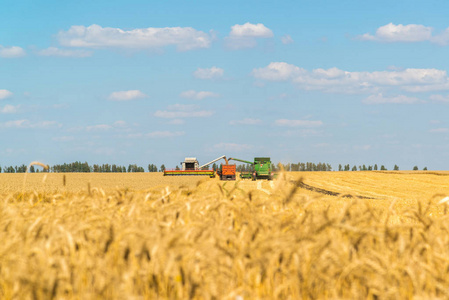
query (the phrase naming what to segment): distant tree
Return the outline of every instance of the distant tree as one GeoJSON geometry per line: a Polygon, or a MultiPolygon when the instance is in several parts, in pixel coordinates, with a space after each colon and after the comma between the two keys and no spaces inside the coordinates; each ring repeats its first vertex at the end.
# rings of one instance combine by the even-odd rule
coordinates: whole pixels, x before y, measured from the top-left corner
{"type": "Polygon", "coordinates": [[[419,166],[414,166],[413,169],[414,171],[419,170],[418,167],[419,166]]]}
{"type": "Polygon", "coordinates": [[[399,165],[398,167],[395,163],[394,170],[397,171],[399,170],[399,165]]]}
{"type": "Polygon", "coordinates": [[[350,171],[350,165],[348,164],[344,166],[344,171],[350,171]]]}
{"type": "Polygon", "coordinates": [[[387,168],[383,165],[382,164],[380,170],[385,170],[386,172],[387,168]]]}
{"type": "Polygon", "coordinates": [[[23,163],[21,166],[15,166],[15,169],[16,173],[25,173],[27,169],[27,165],[26,167],[23,163]]]}
{"type": "Polygon", "coordinates": [[[177,165],[175,169],[176,170],[180,170],[179,166],[177,165]]]}
{"type": "Polygon", "coordinates": [[[148,171],[151,172],[157,172],[157,166],[153,164],[149,164],[148,167],[148,171]]]}
{"type": "Polygon", "coordinates": [[[376,163],[374,166],[374,170],[378,170],[378,167],[376,163]]]}
{"type": "Polygon", "coordinates": [[[292,163],[291,166],[291,171],[299,171],[300,163],[294,164],[296,163],[292,163]]]}
{"type": "Polygon", "coordinates": [[[4,173],[15,173],[15,168],[11,166],[7,167],[4,168],[4,173]]]}
{"type": "Polygon", "coordinates": [[[428,170],[427,167],[424,167],[423,170],[427,171],[428,170]]]}
{"type": "Polygon", "coordinates": [[[357,167],[354,165],[352,169],[352,171],[357,171],[357,167]]]}
{"type": "Polygon", "coordinates": [[[342,171],[342,166],[343,165],[339,164],[338,169],[338,171],[342,171]]]}
{"type": "Polygon", "coordinates": [[[0,165],[0,174],[2,171],[2,167],[0,165]]]}
{"type": "Polygon", "coordinates": [[[213,163],[212,168],[212,170],[216,171],[217,169],[217,164],[215,163],[213,163]]]}
{"type": "Polygon", "coordinates": [[[164,172],[165,170],[165,166],[163,163],[160,168],[161,172],[164,172]]]}
{"type": "Polygon", "coordinates": [[[368,165],[368,171],[372,171],[373,169],[374,168],[370,165],[369,167],[368,165]]]}
{"type": "Polygon", "coordinates": [[[34,165],[31,165],[30,170],[29,168],[30,173],[35,173],[35,170],[34,165]]]}

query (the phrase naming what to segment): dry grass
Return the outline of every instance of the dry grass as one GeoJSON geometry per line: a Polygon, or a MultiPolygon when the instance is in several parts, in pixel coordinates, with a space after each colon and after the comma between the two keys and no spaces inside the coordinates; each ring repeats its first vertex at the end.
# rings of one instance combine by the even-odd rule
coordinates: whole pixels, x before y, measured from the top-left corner
{"type": "Polygon", "coordinates": [[[396,174],[336,172],[328,173],[290,173],[282,176],[271,186],[269,182],[223,182],[206,178],[188,177],[165,178],[154,174],[67,174],[65,187],[62,174],[48,174],[44,184],[42,174],[29,174],[26,187],[22,192],[23,177],[0,174],[0,299],[165,299],[270,299],[327,298],[331,299],[366,298],[448,298],[449,273],[449,225],[446,205],[438,202],[445,196],[447,177],[429,174],[396,174]],[[337,197],[302,188],[302,184],[340,193],[337,197]],[[360,199],[355,196],[364,196],[376,199],[360,199]],[[305,174],[304,183],[298,178],[305,174]]]}

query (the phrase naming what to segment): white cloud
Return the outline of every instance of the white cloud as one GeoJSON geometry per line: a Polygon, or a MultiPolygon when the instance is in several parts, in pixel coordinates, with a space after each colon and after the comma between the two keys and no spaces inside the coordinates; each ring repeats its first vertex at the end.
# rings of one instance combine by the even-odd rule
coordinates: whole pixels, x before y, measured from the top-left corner
{"type": "Polygon", "coordinates": [[[5,89],[1,89],[0,92],[0,100],[8,98],[12,96],[13,94],[13,93],[5,89]]]}
{"type": "Polygon", "coordinates": [[[353,93],[374,93],[385,87],[396,88],[410,92],[420,92],[440,90],[449,90],[449,78],[446,71],[435,69],[407,69],[394,71],[354,72],[341,70],[337,68],[323,69],[316,69],[309,71],[291,64],[283,62],[273,62],[263,68],[257,68],[252,71],[252,74],[255,78],[270,81],[290,81],[300,88],[306,90],[320,90],[326,92],[353,93]]]}
{"type": "Polygon", "coordinates": [[[228,37],[225,38],[225,44],[227,48],[235,50],[239,49],[248,48],[254,48],[257,44],[257,38],[269,38],[273,37],[273,32],[268,28],[264,25],[260,23],[256,24],[252,24],[248,22],[242,25],[237,24],[231,27],[231,31],[228,37]]]}
{"type": "Polygon", "coordinates": [[[89,57],[93,55],[93,51],[80,50],[62,49],[54,47],[49,47],[49,48],[38,51],[37,52],[38,55],[43,56],[47,56],[68,57],[76,57],[80,58],[85,57],[89,57]]]}
{"type": "Polygon", "coordinates": [[[189,91],[185,91],[180,94],[180,97],[191,99],[201,100],[207,98],[212,98],[219,97],[219,94],[211,92],[205,91],[201,91],[187,90],[189,91]]]}
{"type": "Polygon", "coordinates": [[[86,126],[86,131],[104,131],[109,130],[113,128],[111,125],[103,124],[97,124],[99,125],[86,126]]]}
{"type": "Polygon", "coordinates": [[[0,113],[6,113],[4,114],[11,113],[16,113],[20,107],[20,105],[15,106],[11,105],[6,105],[2,108],[0,108],[0,113]]]}
{"type": "Polygon", "coordinates": [[[380,27],[376,30],[375,36],[368,33],[359,36],[359,39],[364,40],[370,40],[386,42],[412,42],[427,41],[431,39],[432,35],[432,28],[421,25],[414,24],[404,25],[400,24],[396,25],[391,23],[380,27]]]}
{"type": "Polygon", "coordinates": [[[323,125],[323,122],[319,120],[314,121],[312,120],[295,120],[283,119],[279,119],[275,121],[275,125],[279,126],[292,127],[305,127],[309,128],[314,127],[319,127],[323,125]]]}
{"type": "Polygon", "coordinates": [[[26,54],[25,50],[23,48],[16,46],[9,47],[5,47],[0,45],[0,57],[5,58],[15,58],[25,56],[26,54]]]}
{"type": "Polygon", "coordinates": [[[404,95],[400,95],[389,97],[383,96],[381,92],[380,94],[374,95],[372,95],[364,99],[362,102],[366,104],[411,104],[415,103],[422,102],[421,100],[415,97],[409,97],[404,95]]]}
{"type": "Polygon", "coordinates": [[[228,143],[218,143],[220,144],[216,144],[212,147],[215,149],[219,149],[220,151],[229,152],[240,152],[254,148],[250,145],[246,144],[228,143]]]}
{"type": "Polygon", "coordinates": [[[432,100],[438,102],[449,103],[449,95],[431,95],[430,98],[432,100]]]}
{"type": "Polygon", "coordinates": [[[431,41],[432,42],[436,43],[436,44],[444,46],[449,44],[449,28],[446,28],[442,33],[433,37],[431,41]]]}
{"type": "Polygon", "coordinates": [[[61,136],[59,137],[55,137],[51,139],[54,141],[67,142],[75,140],[74,139],[74,137],[72,136],[61,136]]]}
{"type": "Polygon", "coordinates": [[[283,62],[271,62],[267,67],[254,69],[251,74],[256,78],[271,81],[285,81],[296,77],[307,72],[307,71],[294,65],[283,62]]]}
{"type": "Polygon", "coordinates": [[[420,42],[427,41],[441,45],[447,45],[449,42],[449,28],[447,28],[439,34],[433,35],[433,29],[434,28],[418,24],[410,24],[406,25],[389,23],[389,24],[379,27],[374,35],[367,33],[356,37],[361,40],[366,40],[384,42],[420,42]]]}
{"type": "Polygon", "coordinates": [[[281,37],[281,41],[282,43],[287,45],[288,44],[292,44],[294,41],[291,37],[290,35],[285,35],[281,37]]]}
{"type": "Polygon", "coordinates": [[[145,98],[148,97],[147,95],[143,93],[139,90],[130,90],[126,91],[119,91],[111,93],[108,98],[112,101],[128,101],[132,100],[145,98]]]}
{"type": "Polygon", "coordinates": [[[173,104],[173,105],[166,106],[168,110],[177,111],[183,111],[190,112],[195,110],[199,108],[199,106],[198,105],[190,104],[173,104]]]}
{"type": "Polygon", "coordinates": [[[122,120],[117,120],[119,121],[115,121],[113,124],[114,127],[126,127],[127,125],[127,123],[126,122],[122,120]]]}
{"type": "Polygon", "coordinates": [[[184,51],[201,48],[209,48],[212,40],[212,36],[204,32],[196,30],[190,27],[141,28],[130,30],[125,30],[118,28],[101,27],[95,24],[88,27],[82,26],[73,26],[67,31],[60,31],[58,34],[58,40],[62,46],[73,47],[98,48],[114,48],[137,49],[156,49],[171,45],[176,46],[178,51],[184,51]]]}
{"type": "Polygon", "coordinates": [[[33,123],[28,120],[24,119],[20,120],[18,120],[3,122],[5,123],[0,123],[0,128],[43,128],[41,129],[47,128],[62,127],[62,124],[59,123],[54,121],[42,121],[33,123]]]}
{"type": "Polygon", "coordinates": [[[266,38],[273,37],[273,32],[268,28],[264,25],[260,23],[256,24],[252,24],[248,22],[242,25],[237,24],[231,27],[231,31],[229,35],[229,36],[234,37],[253,37],[266,38]]]}
{"type": "Polygon", "coordinates": [[[224,70],[220,68],[213,66],[215,67],[207,68],[198,68],[193,74],[194,77],[200,79],[218,79],[222,77],[223,77],[224,71],[224,70]]]}
{"type": "Polygon", "coordinates": [[[198,110],[198,106],[194,105],[188,105],[177,104],[173,105],[167,106],[167,110],[163,111],[158,110],[154,114],[155,117],[175,119],[187,118],[208,117],[215,113],[212,111],[198,110]]]}
{"type": "Polygon", "coordinates": [[[145,134],[144,136],[150,138],[162,138],[175,137],[185,135],[185,132],[181,131],[176,132],[166,131],[156,131],[145,134]]]}
{"type": "Polygon", "coordinates": [[[435,133],[449,133],[449,128],[438,128],[434,129],[431,129],[430,132],[435,133]]]}
{"type": "Polygon", "coordinates": [[[238,120],[232,120],[228,123],[231,125],[258,125],[262,123],[262,120],[258,119],[244,118],[246,119],[238,120]]]}

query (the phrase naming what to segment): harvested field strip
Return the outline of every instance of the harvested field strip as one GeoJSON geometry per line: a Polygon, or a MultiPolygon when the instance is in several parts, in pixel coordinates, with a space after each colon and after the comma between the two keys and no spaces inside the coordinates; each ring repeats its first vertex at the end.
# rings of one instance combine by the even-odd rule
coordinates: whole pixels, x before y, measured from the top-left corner
{"type": "Polygon", "coordinates": [[[412,172],[398,172],[395,174],[384,174],[381,172],[294,172],[288,173],[289,180],[295,180],[300,177],[304,177],[304,183],[314,187],[342,194],[356,195],[378,199],[382,199],[416,201],[420,199],[428,199],[436,194],[449,194],[449,181],[447,176],[436,176],[433,174],[415,174],[412,172]]]}
{"type": "Polygon", "coordinates": [[[353,195],[349,194],[343,194],[336,192],[334,192],[320,188],[314,187],[306,184],[302,182],[299,182],[291,181],[291,183],[295,184],[295,183],[301,188],[319,193],[323,194],[337,197],[350,198],[369,199],[376,199],[371,197],[353,195]]]}

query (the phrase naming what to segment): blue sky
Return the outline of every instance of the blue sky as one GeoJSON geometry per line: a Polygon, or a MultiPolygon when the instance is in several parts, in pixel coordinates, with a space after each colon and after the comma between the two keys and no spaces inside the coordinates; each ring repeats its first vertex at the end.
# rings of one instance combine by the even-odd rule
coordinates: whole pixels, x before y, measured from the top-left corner
{"type": "Polygon", "coordinates": [[[355,165],[383,164],[390,169],[397,163],[403,170],[416,166],[440,170],[449,168],[449,121],[447,117],[449,101],[448,51],[449,47],[449,3],[445,1],[275,1],[100,1],[4,1],[0,5],[0,165],[15,165],[38,160],[51,165],[79,160],[91,163],[147,164],[152,163],[174,167],[187,156],[196,156],[201,163],[222,155],[251,159],[256,156],[271,156],[275,162],[329,162],[336,169],[339,163],[355,165]]]}

